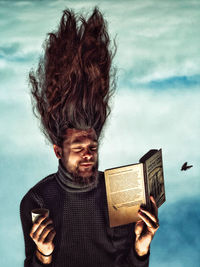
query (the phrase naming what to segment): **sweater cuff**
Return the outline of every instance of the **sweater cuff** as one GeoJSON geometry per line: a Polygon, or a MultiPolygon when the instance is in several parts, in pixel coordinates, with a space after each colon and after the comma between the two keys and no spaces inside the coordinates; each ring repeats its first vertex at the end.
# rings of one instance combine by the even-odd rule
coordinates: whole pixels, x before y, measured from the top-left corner
{"type": "Polygon", "coordinates": [[[33,255],[33,259],[32,263],[33,265],[31,266],[36,267],[44,267],[45,266],[49,267],[53,264],[49,263],[51,264],[44,264],[41,262],[39,260],[35,254],[33,255]]]}
{"type": "Polygon", "coordinates": [[[147,254],[143,256],[139,256],[134,249],[131,249],[130,256],[129,254],[130,258],[129,256],[130,262],[133,264],[130,266],[139,267],[148,267],[149,265],[149,260],[150,252],[149,250],[147,254]]]}

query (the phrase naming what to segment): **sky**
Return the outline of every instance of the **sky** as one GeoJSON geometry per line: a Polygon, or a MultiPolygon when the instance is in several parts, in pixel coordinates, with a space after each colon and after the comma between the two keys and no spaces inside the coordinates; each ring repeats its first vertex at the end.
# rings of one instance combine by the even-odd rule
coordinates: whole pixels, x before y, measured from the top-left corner
{"type": "Polygon", "coordinates": [[[100,169],[103,170],[121,165],[134,163],[149,150],[153,148],[162,148],[165,180],[166,202],[159,210],[160,227],[152,241],[151,248],[150,267],[165,267],[174,266],[179,267],[198,266],[200,258],[200,245],[197,234],[200,226],[200,215],[199,211],[200,197],[200,155],[199,151],[200,143],[200,107],[199,103],[200,95],[200,0],[147,0],[119,1],[115,0],[101,1],[66,1],[62,0],[48,1],[4,1],[0,0],[0,158],[0,186],[1,190],[0,199],[1,203],[0,208],[1,219],[0,224],[0,266],[9,267],[14,266],[18,267],[23,266],[24,254],[24,244],[19,213],[19,205],[22,198],[30,188],[40,180],[49,174],[57,171],[57,161],[51,145],[47,143],[39,128],[39,123],[32,113],[28,82],[28,74],[31,68],[35,68],[42,53],[42,45],[48,33],[56,29],[63,11],[66,7],[85,14],[90,14],[95,5],[99,7],[108,23],[108,30],[112,39],[116,39],[117,51],[113,63],[117,70],[117,89],[111,103],[112,111],[103,133],[100,149],[100,169]],[[185,172],[180,171],[181,166],[186,161],[194,166],[185,172]]]}

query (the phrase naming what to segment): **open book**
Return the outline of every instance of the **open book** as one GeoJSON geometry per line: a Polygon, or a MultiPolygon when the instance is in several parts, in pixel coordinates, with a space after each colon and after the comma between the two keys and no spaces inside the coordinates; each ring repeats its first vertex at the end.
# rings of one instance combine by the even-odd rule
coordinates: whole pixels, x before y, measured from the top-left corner
{"type": "Polygon", "coordinates": [[[160,207],[165,201],[164,177],[163,174],[162,150],[157,150],[153,149],[148,152],[140,159],[140,163],[114,168],[105,170],[105,178],[108,207],[110,227],[126,224],[140,220],[138,213],[141,204],[143,204],[150,208],[150,201],[149,197],[151,194],[154,198],[158,207],[160,207]]]}

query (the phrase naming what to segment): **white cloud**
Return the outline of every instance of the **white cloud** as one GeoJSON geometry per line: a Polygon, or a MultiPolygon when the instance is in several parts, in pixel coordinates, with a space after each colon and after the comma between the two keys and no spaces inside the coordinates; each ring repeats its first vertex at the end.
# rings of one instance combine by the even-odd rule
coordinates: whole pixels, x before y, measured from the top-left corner
{"type": "Polygon", "coordinates": [[[199,182],[198,175],[200,168],[198,163],[200,159],[198,148],[200,144],[199,138],[200,134],[200,122],[199,124],[200,111],[199,104],[200,92],[197,90],[192,93],[186,90],[181,91],[175,90],[165,92],[148,90],[134,91],[127,90],[116,96],[112,115],[106,129],[101,149],[100,166],[102,169],[114,167],[137,162],[142,155],[152,148],[163,149],[164,164],[166,176],[166,185],[167,185],[169,201],[174,201],[183,196],[199,194],[199,182]],[[180,171],[181,166],[186,161],[194,165],[193,169],[185,173],[180,171]],[[195,183],[196,187],[192,188],[195,183]]]}
{"type": "Polygon", "coordinates": [[[4,37],[0,42],[2,44],[17,42],[21,44],[21,49],[18,53],[25,55],[30,53],[39,54],[42,52],[41,46],[45,38],[47,33],[55,29],[60,19],[63,9],[68,7],[86,13],[94,7],[97,3],[108,21],[108,25],[112,38],[117,34],[118,49],[115,61],[118,66],[126,72],[131,69],[133,70],[132,81],[144,83],[159,79],[166,79],[174,76],[193,75],[199,74],[200,70],[200,37],[199,33],[200,15],[200,3],[194,0],[170,1],[142,0],[144,1],[103,1],[99,3],[96,1],[85,1],[84,3],[77,1],[65,1],[33,2],[29,5],[29,1],[17,2],[15,11],[9,9],[10,15],[9,19],[6,15],[8,11],[5,4],[1,4],[5,13],[1,20],[5,27],[0,28],[4,37]],[[15,30],[12,26],[15,25],[15,30]]]}
{"type": "Polygon", "coordinates": [[[148,82],[152,80],[163,79],[175,76],[190,75],[200,74],[200,57],[199,53],[200,47],[200,37],[199,33],[200,15],[200,3],[195,1],[131,1],[121,5],[117,14],[114,8],[110,14],[110,24],[113,31],[118,34],[118,49],[116,63],[125,70],[133,68],[134,74],[133,79],[137,82],[148,82]]]}

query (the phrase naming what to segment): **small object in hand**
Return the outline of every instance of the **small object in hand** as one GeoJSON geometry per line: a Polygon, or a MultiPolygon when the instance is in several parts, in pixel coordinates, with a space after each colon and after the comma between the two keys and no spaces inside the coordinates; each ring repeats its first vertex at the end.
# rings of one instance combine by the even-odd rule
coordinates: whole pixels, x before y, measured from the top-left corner
{"type": "Polygon", "coordinates": [[[47,215],[48,218],[49,214],[49,210],[44,208],[40,208],[36,209],[33,209],[31,212],[32,218],[32,222],[35,223],[35,222],[39,216],[43,216],[47,215]]]}
{"type": "Polygon", "coordinates": [[[181,170],[181,171],[185,171],[190,168],[194,166],[192,165],[187,165],[187,162],[186,162],[182,165],[181,170]]]}

